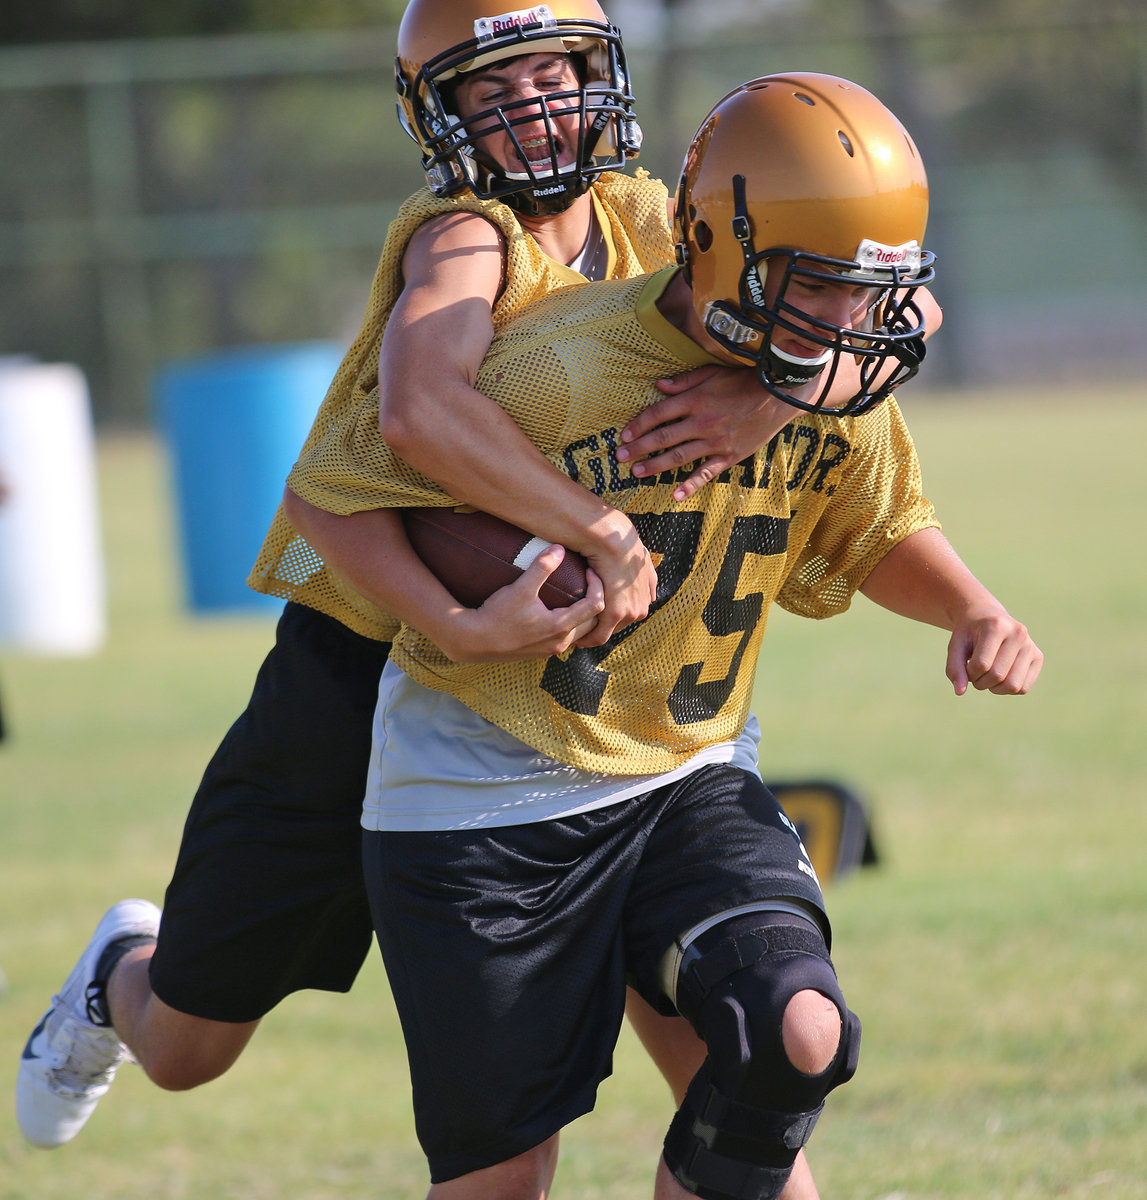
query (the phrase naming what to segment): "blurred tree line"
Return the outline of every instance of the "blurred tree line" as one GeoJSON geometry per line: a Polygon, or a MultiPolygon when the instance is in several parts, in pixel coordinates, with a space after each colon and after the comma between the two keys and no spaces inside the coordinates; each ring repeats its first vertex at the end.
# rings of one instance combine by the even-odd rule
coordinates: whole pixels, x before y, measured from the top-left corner
{"type": "Polygon", "coordinates": [[[140,0],[39,0],[7,4],[0,20],[0,43],[9,44],[213,35],[233,33],[330,29],[396,22],[405,6],[404,0],[182,0],[145,3],[140,0]]]}
{"type": "MultiPolygon", "coordinates": [[[[422,183],[416,154],[393,117],[393,32],[406,0],[166,0],[40,0],[0,9],[0,352],[78,362],[91,379],[99,419],[134,423],[147,418],[150,374],[157,363],[225,346],[354,335],[388,221],[403,198],[422,183]]],[[[934,190],[929,242],[943,264],[936,291],[947,312],[944,336],[933,342],[931,380],[955,382],[1033,367],[1060,370],[1087,351],[1105,366],[1126,359],[1147,317],[1147,292],[1136,266],[1147,244],[1147,0],[601,0],[623,29],[646,139],[640,163],[673,186],[686,143],[712,101],[736,81],[783,70],[808,69],[843,75],[871,88],[899,114],[920,144],[934,190]]],[[[506,11],[524,0],[491,0],[506,11]]]]}
{"type": "MultiPolygon", "coordinates": [[[[1123,184],[1139,190],[1147,179],[1147,64],[1147,47],[1143,43],[1145,0],[760,0],[756,4],[729,3],[727,23],[765,24],[780,32],[792,24],[811,22],[836,38],[846,33],[881,37],[892,91],[889,100],[912,109],[943,106],[946,98],[960,97],[959,114],[1001,147],[1014,145],[1018,137],[1043,141],[1082,136],[1123,184]],[[948,72],[930,76],[928,102],[912,97],[912,82],[905,74],[901,40],[955,29],[963,29],[977,52],[961,55],[948,72]],[[1017,56],[1014,40],[999,34],[1020,29],[1029,31],[1017,56]],[[1061,32],[1074,25],[1080,37],[1066,40],[1061,32]]],[[[397,23],[406,0],[169,0],[149,4],[134,0],[39,0],[7,5],[0,21],[0,43],[13,44],[209,35],[248,32],[324,30],[397,23]]],[[[704,11],[703,29],[722,25],[722,5],[695,0],[659,0],[667,21],[693,24],[691,17],[704,11]]],[[[503,0],[508,8],[520,0],[503,0]]]]}
{"type": "MultiPolygon", "coordinates": [[[[1122,183],[1138,191],[1147,180],[1147,82],[1147,47],[1142,43],[1145,0],[759,0],[753,4],[729,3],[726,20],[756,26],[763,22],[779,31],[796,22],[810,23],[837,37],[846,32],[884,37],[884,64],[891,76],[892,100],[916,109],[897,40],[960,28],[977,44],[975,55],[961,55],[946,76],[930,77],[928,106],[944,105],[945,97],[963,97],[960,115],[1000,146],[1014,146],[1017,137],[1047,140],[1081,135],[1122,183]],[[1030,31],[1018,56],[1013,41],[1000,33],[1021,28],[1030,31]],[[1081,30],[1076,40],[1060,36],[1071,25],[1081,30]]],[[[133,0],[39,0],[7,5],[0,21],[0,43],[11,44],[210,35],[247,32],[325,30],[397,23],[406,0],[169,0],[148,4],[133,0]]],[[[688,23],[703,11],[703,29],[722,24],[721,5],[697,0],[659,0],[666,19],[688,23]]],[[[503,0],[508,9],[521,0],[503,0]]]]}
{"type": "Polygon", "coordinates": [[[914,37],[927,38],[930,30],[962,29],[969,43],[960,57],[930,54],[929,103],[939,117],[957,117],[966,128],[975,129],[986,150],[998,151],[1028,142],[1045,146],[1082,144],[1097,154],[1119,184],[1129,187],[1142,204],[1147,171],[1147,5],[1141,0],[864,0],[860,5],[842,5],[839,0],[813,0],[823,7],[827,19],[846,7],[885,39],[886,59],[891,69],[899,40],[909,29],[914,37]]]}

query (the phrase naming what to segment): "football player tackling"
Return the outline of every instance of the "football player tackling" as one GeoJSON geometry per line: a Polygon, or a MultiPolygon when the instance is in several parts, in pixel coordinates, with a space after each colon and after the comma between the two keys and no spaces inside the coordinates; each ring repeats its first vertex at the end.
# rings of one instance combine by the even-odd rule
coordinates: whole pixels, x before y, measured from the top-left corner
{"type": "Polygon", "coordinates": [[[659,1199],[769,1200],[780,1195],[829,1093],[856,1070],[860,1034],[829,961],[830,928],[818,882],[794,830],[757,774],[755,739],[746,732],[755,664],[771,603],[813,618],[844,612],[857,591],[893,611],[948,631],[946,671],[954,689],[1023,695],[1038,678],[1043,656],[1026,631],[956,557],[922,492],[915,450],[890,390],[917,371],[923,334],[914,290],[931,279],[931,255],[922,249],[929,193],[917,149],[895,117],[864,89],[831,77],[802,74],[759,79],[728,94],[704,121],[685,158],[675,216],[681,269],[553,293],[499,331],[476,379],[564,473],[627,514],[658,562],[657,592],[646,618],[559,656],[489,654],[489,628],[513,632],[538,620],[537,577],[528,574],[475,610],[463,610],[409,550],[397,516],[377,509],[454,502],[392,452],[369,422],[334,428],[298,464],[289,484],[307,501],[341,515],[368,512],[390,567],[377,599],[404,621],[382,679],[364,816],[364,861],[375,924],[408,1044],[418,1133],[428,1159],[434,1200],[538,1200],[548,1194],[560,1128],[590,1108],[609,1066],[628,980],[657,1011],[684,1015],[708,1050],[668,1131],[654,1186],[659,1199]],[[693,495],[679,499],[673,471],[637,479],[617,457],[618,431],[655,398],[658,378],[712,362],[745,365],[772,395],[801,412],[781,435],[693,495]],[[856,385],[841,399],[839,379],[855,371],[856,385]]]}

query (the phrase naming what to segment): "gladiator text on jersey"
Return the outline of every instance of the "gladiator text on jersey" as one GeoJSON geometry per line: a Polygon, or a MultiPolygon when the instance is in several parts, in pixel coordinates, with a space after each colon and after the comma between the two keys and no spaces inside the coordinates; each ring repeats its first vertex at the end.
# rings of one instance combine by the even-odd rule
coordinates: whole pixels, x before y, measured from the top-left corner
{"type": "MultiPolygon", "coordinates": [[[[805,489],[831,496],[835,490],[835,481],[851,450],[849,441],[837,433],[821,430],[811,424],[795,424],[787,427],[761,452],[724,472],[710,485],[729,484],[744,488],[767,489],[771,486],[779,448],[785,445],[786,491],[790,493],[805,489]]],[[[618,437],[616,428],[609,428],[568,444],[560,453],[563,468],[570,478],[600,496],[622,493],[634,488],[676,484],[686,480],[696,468],[697,463],[685,464],[676,470],[638,479],[617,459],[618,437]]]]}

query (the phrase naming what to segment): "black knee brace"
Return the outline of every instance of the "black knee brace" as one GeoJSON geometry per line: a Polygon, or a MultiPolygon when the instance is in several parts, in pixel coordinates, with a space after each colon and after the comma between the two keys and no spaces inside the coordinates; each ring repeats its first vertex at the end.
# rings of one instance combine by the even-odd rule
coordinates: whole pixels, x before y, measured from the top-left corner
{"type": "Polygon", "coordinates": [[[668,1132],[664,1147],[666,1162],[683,1187],[706,1200],[774,1200],[786,1184],[798,1151],[808,1140],[829,1091],[852,1077],[858,1063],[860,1022],[845,1004],[822,935],[809,921],[783,913],[763,911],[730,918],[699,936],[683,953],[676,988],[676,1005],[706,1042],[708,1054],[668,1132]],[[807,1075],[793,1067],[782,1045],[782,1019],[787,1004],[796,993],[809,988],[822,993],[836,1006],[841,1018],[841,1040],[832,1062],[821,1074],[807,1075]]]}

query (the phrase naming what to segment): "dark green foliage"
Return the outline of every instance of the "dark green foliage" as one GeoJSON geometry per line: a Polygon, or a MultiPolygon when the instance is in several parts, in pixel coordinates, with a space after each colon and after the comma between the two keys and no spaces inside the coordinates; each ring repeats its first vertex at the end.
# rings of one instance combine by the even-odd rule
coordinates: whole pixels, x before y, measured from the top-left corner
{"type": "Polygon", "coordinates": [[[0,44],[12,44],[206,35],[245,32],[328,29],[391,23],[404,8],[403,0],[269,0],[165,0],[161,3],[143,3],[138,0],[39,0],[8,5],[0,25],[0,44]]]}

